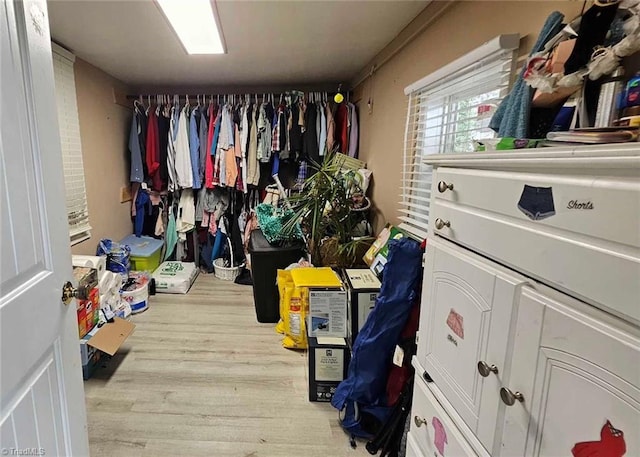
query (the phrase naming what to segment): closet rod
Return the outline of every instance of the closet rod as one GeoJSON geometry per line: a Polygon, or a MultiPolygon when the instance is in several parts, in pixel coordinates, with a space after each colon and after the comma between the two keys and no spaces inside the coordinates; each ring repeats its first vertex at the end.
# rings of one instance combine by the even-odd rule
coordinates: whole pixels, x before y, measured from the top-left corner
{"type": "MultiPolygon", "coordinates": [[[[233,96],[242,98],[247,95],[252,99],[258,98],[263,99],[269,98],[273,93],[274,100],[296,91],[290,91],[288,92],[283,92],[235,93],[204,93],[188,94],[189,100],[193,100],[197,101],[198,97],[205,96],[207,100],[211,97],[228,97],[233,96]]],[[[127,100],[137,100],[141,98],[144,103],[149,97],[154,102],[157,96],[168,96],[171,102],[176,94],[179,100],[185,100],[187,96],[168,92],[170,93],[142,94],[135,95],[131,94],[125,96],[127,100]]],[[[327,98],[332,99],[334,95],[338,93],[334,91],[310,91],[308,92],[303,92],[305,98],[308,98],[314,94],[327,94],[327,98]]],[[[347,99],[347,93],[350,99],[353,95],[352,91],[344,91],[343,94],[347,99]]]]}

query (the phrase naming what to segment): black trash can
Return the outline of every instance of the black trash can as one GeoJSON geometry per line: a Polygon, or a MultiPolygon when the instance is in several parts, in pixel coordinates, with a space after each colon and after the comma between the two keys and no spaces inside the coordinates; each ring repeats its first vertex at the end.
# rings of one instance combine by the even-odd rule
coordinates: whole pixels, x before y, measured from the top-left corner
{"type": "Polygon", "coordinates": [[[296,242],[282,246],[273,246],[268,243],[261,230],[257,229],[250,234],[249,252],[251,256],[251,268],[253,284],[254,303],[258,322],[265,323],[276,323],[280,320],[279,307],[279,296],[276,282],[278,269],[283,269],[291,264],[299,261],[301,257],[306,257],[305,246],[303,242],[296,242]]]}

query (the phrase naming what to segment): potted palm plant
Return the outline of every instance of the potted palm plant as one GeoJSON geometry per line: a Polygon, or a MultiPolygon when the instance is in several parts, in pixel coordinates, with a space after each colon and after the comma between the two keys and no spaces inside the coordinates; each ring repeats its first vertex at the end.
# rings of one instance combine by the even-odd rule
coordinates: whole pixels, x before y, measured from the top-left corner
{"type": "Polygon", "coordinates": [[[285,232],[293,233],[298,223],[305,235],[313,263],[319,266],[350,267],[358,265],[361,261],[363,254],[373,241],[367,230],[361,228],[367,226],[366,213],[369,203],[368,199],[362,194],[355,172],[344,170],[344,156],[334,153],[326,156],[321,164],[314,163],[310,165],[316,172],[305,181],[300,193],[293,195],[290,200],[294,216],[282,227],[285,232]]]}

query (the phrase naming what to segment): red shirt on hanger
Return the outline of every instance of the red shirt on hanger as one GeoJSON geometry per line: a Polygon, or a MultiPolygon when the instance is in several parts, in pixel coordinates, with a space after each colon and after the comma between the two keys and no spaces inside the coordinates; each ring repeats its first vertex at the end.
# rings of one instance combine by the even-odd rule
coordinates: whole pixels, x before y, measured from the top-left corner
{"type": "Polygon", "coordinates": [[[153,190],[159,191],[162,190],[162,181],[160,175],[160,161],[159,141],[158,120],[154,108],[149,108],[146,144],[146,163],[153,190]]]}
{"type": "Polygon", "coordinates": [[[335,116],[335,139],[339,144],[339,151],[343,153],[348,153],[348,110],[345,104],[342,103],[337,105],[335,116]]]}

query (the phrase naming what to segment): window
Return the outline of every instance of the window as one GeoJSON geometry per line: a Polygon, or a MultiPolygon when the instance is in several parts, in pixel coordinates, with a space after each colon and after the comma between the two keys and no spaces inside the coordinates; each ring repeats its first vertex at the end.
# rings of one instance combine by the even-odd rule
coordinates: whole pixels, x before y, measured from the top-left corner
{"type": "Polygon", "coordinates": [[[72,245],[90,238],[90,230],[84,174],[83,162],[76,97],[74,70],[75,56],[57,45],[53,44],[53,63],[56,97],[64,172],[67,210],[70,239],[72,245]]]}
{"type": "Polygon", "coordinates": [[[519,35],[502,35],[406,88],[404,93],[409,96],[404,148],[403,173],[403,184],[401,190],[400,227],[420,239],[427,237],[432,176],[431,167],[423,163],[424,157],[431,154],[446,153],[473,153],[476,140],[493,138],[495,134],[488,126],[495,109],[509,90],[515,51],[519,43],[519,35]]]}

